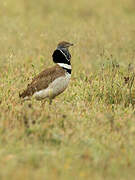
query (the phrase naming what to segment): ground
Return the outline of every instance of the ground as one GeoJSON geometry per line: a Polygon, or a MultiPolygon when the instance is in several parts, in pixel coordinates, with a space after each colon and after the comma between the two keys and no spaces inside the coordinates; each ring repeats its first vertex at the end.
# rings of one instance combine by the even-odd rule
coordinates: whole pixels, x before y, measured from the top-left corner
{"type": "Polygon", "coordinates": [[[135,111],[134,107],[135,101],[134,63],[135,57],[135,4],[134,0],[96,0],[92,1],[86,0],[52,0],[48,1],[40,0],[39,1],[33,0],[6,0],[1,2],[0,11],[0,118],[0,179],[8,180],[41,179],[81,180],[85,179],[100,180],[121,180],[134,179],[135,175],[135,111]],[[54,99],[51,107],[47,101],[43,107],[41,103],[34,100],[26,102],[21,102],[18,95],[27,85],[35,75],[45,68],[53,65],[51,56],[53,51],[56,47],[57,43],[64,40],[74,43],[74,47],[70,48],[72,56],[72,77],[69,86],[65,92],[54,99]]]}

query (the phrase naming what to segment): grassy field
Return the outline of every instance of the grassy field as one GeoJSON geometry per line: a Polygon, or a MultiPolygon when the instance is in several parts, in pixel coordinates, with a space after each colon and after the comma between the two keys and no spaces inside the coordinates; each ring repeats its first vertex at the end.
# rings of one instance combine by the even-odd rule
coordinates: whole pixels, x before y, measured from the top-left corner
{"type": "Polygon", "coordinates": [[[135,54],[135,0],[96,0],[92,1],[86,0],[47,0],[28,0],[6,0],[1,2],[0,9],[0,179],[3,180],[58,180],[87,180],[120,180],[135,179],[135,82],[134,78],[135,74],[134,68],[135,54]],[[56,48],[57,42],[64,40],[74,43],[74,47],[71,49],[73,74],[68,89],[54,100],[50,107],[47,102],[43,108],[41,103],[33,100],[28,102],[21,103],[18,94],[23,91],[34,75],[38,73],[45,68],[53,65],[51,57],[53,50],[56,48]]]}

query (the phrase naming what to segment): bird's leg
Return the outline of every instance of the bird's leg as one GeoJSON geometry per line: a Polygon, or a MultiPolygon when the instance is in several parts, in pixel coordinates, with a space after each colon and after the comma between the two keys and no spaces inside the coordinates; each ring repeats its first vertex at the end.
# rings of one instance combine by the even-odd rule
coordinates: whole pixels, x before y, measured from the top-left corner
{"type": "Polygon", "coordinates": [[[53,104],[52,103],[52,98],[49,98],[49,105],[53,104]]]}
{"type": "Polygon", "coordinates": [[[50,89],[49,94],[49,105],[53,104],[52,103],[52,99],[54,99],[52,97],[53,93],[52,89],[50,89]]]}

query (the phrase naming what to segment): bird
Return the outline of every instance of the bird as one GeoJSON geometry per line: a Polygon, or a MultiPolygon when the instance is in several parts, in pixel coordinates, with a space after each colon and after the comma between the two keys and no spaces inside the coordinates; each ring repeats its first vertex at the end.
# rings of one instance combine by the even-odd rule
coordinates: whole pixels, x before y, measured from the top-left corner
{"type": "Polygon", "coordinates": [[[65,41],[63,41],[59,43],[58,44],[52,55],[52,59],[55,64],[54,66],[46,69],[41,72],[33,78],[31,83],[27,85],[27,88],[21,93],[19,93],[19,97],[24,100],[29,100],[32,98],[41,101],[47,98],[48,100],[49,98],[49,104],[51,104],[53,99],[64,91],[67,87],[69,83],[71,76],[72,69],[71,66],[71,55],[69,52],[69,47],[72,46],[73,46],[73,44],[65,41]]]}

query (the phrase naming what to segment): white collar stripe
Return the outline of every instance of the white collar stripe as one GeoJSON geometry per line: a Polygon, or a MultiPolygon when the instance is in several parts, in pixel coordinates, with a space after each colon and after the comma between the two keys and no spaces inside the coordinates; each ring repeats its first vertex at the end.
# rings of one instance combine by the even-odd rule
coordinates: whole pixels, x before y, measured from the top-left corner
{"type": "Polygon", "coordinates": [[[66,64],[62,63],[57,63],[58,65],[62,67],[67,69],[71,69],[71,65],[66,64]]]}

